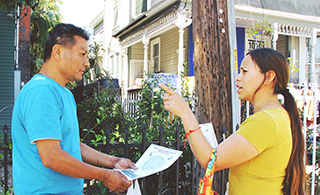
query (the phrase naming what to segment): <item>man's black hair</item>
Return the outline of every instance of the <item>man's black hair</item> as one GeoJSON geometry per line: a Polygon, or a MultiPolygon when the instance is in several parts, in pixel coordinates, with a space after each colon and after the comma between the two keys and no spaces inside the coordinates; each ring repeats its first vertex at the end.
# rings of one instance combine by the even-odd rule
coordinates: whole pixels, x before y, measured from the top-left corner
{"type": "Polygon", "coordinates": [[[75,26],[71,24],[59,23],[61,24],[57,24],[49,33],[45,44],[44,59],[45,61],[49,59],[50,59],[53,46],[56,44],[62,45],[62,46],[71,48],[75,43],[74,35],[77,35],[83,38],[88,41],[89,39],[89,34],[83,29],[75,26]]]}

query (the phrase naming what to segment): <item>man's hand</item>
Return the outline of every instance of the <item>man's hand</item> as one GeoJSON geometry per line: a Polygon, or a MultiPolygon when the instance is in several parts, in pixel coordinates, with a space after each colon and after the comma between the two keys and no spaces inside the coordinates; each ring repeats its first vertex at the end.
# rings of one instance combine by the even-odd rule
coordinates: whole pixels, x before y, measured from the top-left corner
{"type": "Polygon", "coordinates": [[[134,163],[131,162],[131,160],[124,158],[119,158],[119,160],[114,164],[114,168],[117,169],[137,169],[137,168],[134,163]]]}
{"type": "Polygon", "coordinates": [[[108,173],[106,172],[104,179],[101,180],[106,187],[111,191],[117,193],[118,193],[122,192],[126,190],[131,186],[132,182],[128,180],[127,179],[121,172],[113,170],[106,170],[111,172],[108,173]]]}

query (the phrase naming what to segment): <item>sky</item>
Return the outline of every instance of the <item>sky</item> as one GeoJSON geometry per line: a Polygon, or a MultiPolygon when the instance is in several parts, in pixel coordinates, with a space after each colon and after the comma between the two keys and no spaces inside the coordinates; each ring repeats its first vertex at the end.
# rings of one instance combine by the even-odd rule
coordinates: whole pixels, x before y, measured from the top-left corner
{"type": "Polygon", "coordinates": [[[62,17],[63,17],[62,22],[66,23],[70,23],[82,28],[87,27],[98,14],[102,11],[103,11],[104,5],[104,0],[62,0],[64,4],[60,5],[59,5],[62,17]]]}

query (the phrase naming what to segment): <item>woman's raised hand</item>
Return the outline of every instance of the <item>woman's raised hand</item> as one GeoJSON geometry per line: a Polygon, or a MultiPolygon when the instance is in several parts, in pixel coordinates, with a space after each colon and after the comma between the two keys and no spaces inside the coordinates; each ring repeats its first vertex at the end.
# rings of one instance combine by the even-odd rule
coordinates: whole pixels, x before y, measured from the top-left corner
{"type": "Polygon", "coordinates": [[[191,111],[188,105],[182,97],[182,96],[178,94],[178,93],[161,83],[159,83],[159,85],[162,89],[166,91],[167,93],[163,95],[164,109],[165,109],[169,111],[182,118],[184,114],[189,113],[189,111],[191,111]]]}

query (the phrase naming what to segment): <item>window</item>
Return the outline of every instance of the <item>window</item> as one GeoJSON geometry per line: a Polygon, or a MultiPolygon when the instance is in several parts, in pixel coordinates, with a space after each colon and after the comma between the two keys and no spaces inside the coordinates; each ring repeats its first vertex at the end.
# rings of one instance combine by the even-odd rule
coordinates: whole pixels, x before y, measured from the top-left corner
{"type": "Polygon", "coordinates": [[[103,43],[104,37],[104,24],[102,21],[101,23],[97,25],[94,29],[94,40],[98,43],[103,43]]]}
{"type": "MultiPolygon", "coordinates": [[[[149,5],[151,6],[149,7],[154,7],[155,6],[162,1],[160,0],[147,0],[149,1],[148,4],[149,5]]],[[[148,9],[149,9],[149,8],[148,7],[148,9]]]]}
{"type": "Polygon", "coordinates": [[[151,63],[150,72],[154,72],[156,73],[160,72],[160,37],[157,38],[151,41],[151,63]]]}
{"type": "Polygon", "coordinates": [[[317,38],[317,43],[315,47],[315,63],[319,65],[320,63],[320,34],[317,38]]]}
{"type": "Polygon", "coordinates": [[[114,76],[115,78],[119,78],[119,54],[118,52],[115,56],[115,60],[114,67],[115,65],[114,71],[115,69],[114,76]]]}
{"type": "MultiPolygon", "coordinates": [[[[318,35],[316,44],[314,48],[315,60],[315,71],[316,77],[315,79],[319,85],[320,81],[320,36],[318,35]]],[[[306,70],[306,78],[308,78],[308,82],[311,82],[311,73],[310,75],[311,69],[311,48],[310,43],[311,45],[311,39],[307,38],[309,39],[306,39],[307,52],[306,57],[307,55],[306,70]]]]}
{"type": "Polygon", "coordinates": [[[118,0],[114,0],[114,5],[113,9],[114,13],[114,27],[115,29],[118,25],[118,0]]]}
{"type": "Polygon", "coordinates": [[[142,85],[141,81],[142,82],[144,74],[144,62],[143,60],[139,60],[133,59],[131,60],[130,61],[130,68],[129,87],[141,87],[142,85]]]}
{"type": "Polygon", "coordinates": [[[119,78],[119,53],[115,53],[117,54],[111,56],[110,59],[110,65],[109,69],[111,74],[114,78],[119,78]]]}
{"type": "Polygon", "coordinates": [[[136,17],[136,0],[131,0],[131,5],[130,3],[131,8],[130,12],[131,10],[131,19],[137,18],[136,17]]]}
{"type": "Polygon", "coordinates": [[[283,35],[279,35],[278,38],[276,48],[276,50],[283,54],[285,58],[286,56],[286,59],[289,55],[289,48],[288,50],[289,42],[289,36],[283,35]]]}
{"type": "Polygon", "coordinates": [[[164,0],[130,0],[131,12],[131,18],[133,19],[137,18],[140,14],[145,12],[158,5],[164,2],[164,0]]]}
{"type": "Polygon", "coordinates": [[[131,0],[131,16],[133,19],[137,18],[140,14],[150,9],[151,3],[151,1],[149,0],[131,0]]]}

